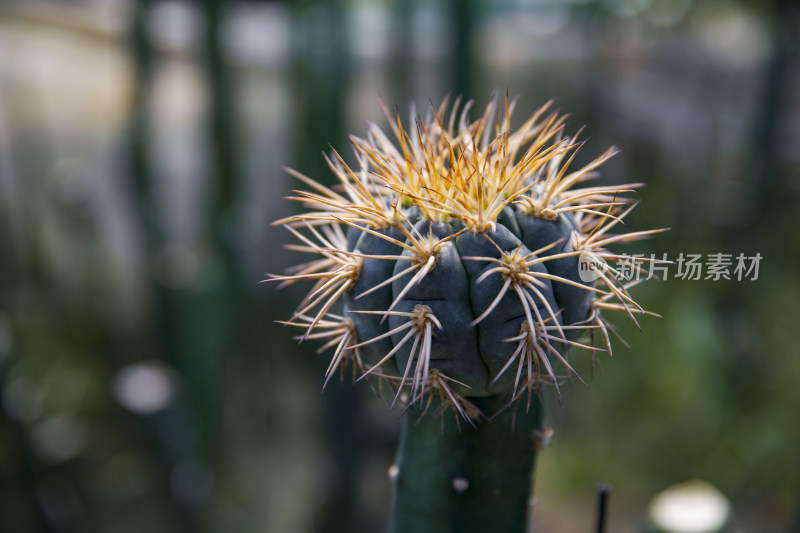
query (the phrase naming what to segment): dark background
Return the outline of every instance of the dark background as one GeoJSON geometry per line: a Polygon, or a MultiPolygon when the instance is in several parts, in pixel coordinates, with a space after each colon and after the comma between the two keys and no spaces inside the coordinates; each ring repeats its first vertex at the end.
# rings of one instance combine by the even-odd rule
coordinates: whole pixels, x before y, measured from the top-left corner
{"type": "Polygon", "coordinates": [[[287,318],[303,293],[258,283],[269,273],[278,273],[300,258],[280,247],[290,236],[269,223],[298,207],[282,199],[296,184],[281,168],[287,165],[330,184],[321,154],[330,144],[347,154],[347,133],[365,134],[365,120],[382,121],[378,95],[407,117],[410,100],[421,109],[451,93],[475,97],[480,108],[493,92],[520,94],[517,121],[552,97],[571,117],[572,131],[586,123],[585,160],[615,144],[624,150],[603,168],[604,182],[647,182],[627,228],[672,227],[670,232],[624,249],[628,253],[725,253],[763,256],[758,281],[651,281],[633,292],[642,304],[665,318],[643,318],[641,333],[622,316],[615,318],[627,342],[593,369],[586,355],[573,358],[592,389],[568,385],[563,406],[548,398],[553,444],[541,457],[537,479],[539,531],[591,531],[596,484],[611,483],[611,532],[641,532],[649,499],[671,483],[702,477],[732,500],[736,532],[797,531],[800,508],[800,289],[798,236],[800,185],[800,81],[798,5],[788,0],[601,0],[206,2],[107,0],[3,0],[0,8],[0,532],[319,532],[382,531],[389,499],[388,471],[400,423],[366,387],[336,381],[321,395],[326,359],[273,321],[287,318]]]}

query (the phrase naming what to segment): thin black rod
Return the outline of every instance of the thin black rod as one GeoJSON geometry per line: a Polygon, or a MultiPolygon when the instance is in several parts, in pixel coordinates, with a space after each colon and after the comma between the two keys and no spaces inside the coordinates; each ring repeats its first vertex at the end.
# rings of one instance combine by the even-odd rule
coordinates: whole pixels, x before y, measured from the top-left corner
{"type": "Polygon", "coordinates": [[[597,522],[596,533],[604,533],[605,529],[608,504],[608,500],[611,490],[608,485],[601,485],[598,489],[598,503],[597,522]]]}

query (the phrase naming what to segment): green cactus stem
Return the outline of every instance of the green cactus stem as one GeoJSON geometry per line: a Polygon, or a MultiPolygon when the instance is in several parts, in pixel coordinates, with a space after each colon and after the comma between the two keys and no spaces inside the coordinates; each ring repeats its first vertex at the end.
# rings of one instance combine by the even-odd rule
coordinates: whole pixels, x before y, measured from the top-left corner
{"type": "MultiPolygon", "coordinates": [[[[407,414],[404,419],[396,463],[389,471],[395,484],[389,527],[389,533],[473,533],[495,531],[513,533],[526,531],[531,506],[536,459],[544,431],[541,395],[536,394],[527,413],[523,408],[503,410],[493,419],[474,427],[461,424],[453,416],[437,417],[427,416],[419,417],[419,411],[407,414]]],[[[502,404],[497,397],[476,398],[475,405],[485,412],[501,411],[502,404]]]]}

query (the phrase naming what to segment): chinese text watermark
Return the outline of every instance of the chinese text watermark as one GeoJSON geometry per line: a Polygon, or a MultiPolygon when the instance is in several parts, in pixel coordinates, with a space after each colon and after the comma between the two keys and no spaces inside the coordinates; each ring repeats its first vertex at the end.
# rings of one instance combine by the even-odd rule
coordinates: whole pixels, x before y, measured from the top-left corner
{"type": "Polygon", "coordinates": [[[640,254],[614,256],[615,261],[606,261],[596,253],[584,252],[579,255],[579,276],[581,280],[588,283],[607,276],[634,281],[653,278],[691,281],[707,280],[714,281],[727,280],[734,281],[754,281],[758,280],[760,263],[763,258],[760,253],[750,256],[740,253],[735,255],[730,253],[685,254],[681,253],[673,259],[668,258],[668,254],[664,253],[659,257],[654,254],[647,256],[640,254]]]}

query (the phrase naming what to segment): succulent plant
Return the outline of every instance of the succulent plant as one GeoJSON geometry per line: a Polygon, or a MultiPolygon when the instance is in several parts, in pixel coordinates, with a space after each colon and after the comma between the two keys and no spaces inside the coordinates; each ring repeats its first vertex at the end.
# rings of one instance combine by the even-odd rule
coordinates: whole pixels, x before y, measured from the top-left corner
{"type": "Polygon", "coordinates": [[[545,439],[540,384],[552,384],[560,398],[559,383],[577,374],[568,360],[568,348],[611,352],[610,327],[604,316],[607,311],[624,311],[635,323],[637,314],[647,313],[628,294],[634,283],[610,264],[623,258],[606,247],[643,238],[663,230],[615,233],[636,204],[625,197],[642,184],[584,186],[597,175],[594,170],[616,153],[613,147],[581,168],[570,168],[582,142],[565,134],[565,118],[546,104],[513,131],[509,125],[514,105],[506,96],[504,110],[492,99],[478,120],[469,122],[472,103],[445,102],[409,129],[384,106],[394,142],[376,125],[370,123],[366,139],[351,137],[356,163],[350,166],[335,150],[325,160],[340,183],[330,188],[295,171],[288,171],[309,188],[290,197],[306,206],[307,212],[279,220],[301,243],[288,247],[315,257],[274,279],[287,284],[311,280],[314,284],[291,319],[284,323],[305,328],[300,339],[322,339],[322,349],[334,348],[325,383],[350,362],[358,379],[366,378],[408,409],[393,475],[396,484],[390,532],[459,531],[522,531],[525,525],[537,449],[545,439]],[[424,416],[434,404],[439,413],[451,409],[457,414],[435,423],[424,416]],[[517,418],[512,408],[525,398],[526,414],[517,418]],[[461,431],[460,418],[473,425],[461,431]],[[490,414],[492,423],[479,423],[490,414]]]}
{"type": "Polygon", "coordinates": [[[642,185],[575,187],[596,176],[595,169],[616,153],[613,147],[582,168],[569,170],[574,157],[583,142],[563,134],[565,117],[549,111],[549,102],[514,131],[509,128],[514,103],[507,99],[502,122],[494,99],[477,121],[469,122],[470,101],[461,110],[457,100],[449,111],[447,100],[409,131],[384,108],[396,141],[392,142],[376,124],[370,124],[367,139],[352,137],[357,166],[350,166],[334,151],[327,161],[340,184],[330,189],[295,171],[288,171],[310,188],[291,197],[309,207],[309,211],[279,221],[303,243],[290,248],[318,256],[285,276],[273,277],[286,283],[308,280],[316,282],[289,323],[307,329],[302,338],[327,339],[326,347],[336,347],[327,378],[350,360],[362,377],[373,376],[393,389],[395,402],[406,391],[408,403],[424,402],[433,393],[469,421],[480,415],[467,398],[507,394],[509,406],[547,381],[556,387],[568,375],[577,376],[565,353],[570,346],[596,351],[600,349],[577,341],[584,331],[602,339],[607,350],[612,350],[603,311],[620,309],[631,317],[644,311],[628,294],[629,281],[608,264],[620,257],[605,248],[610,244],[642,238],[661,230],[609,235],[635,205],[622,196],[642,185]],[[344,306],[339,315],[332,312],[340,300],[344,306]]]}

